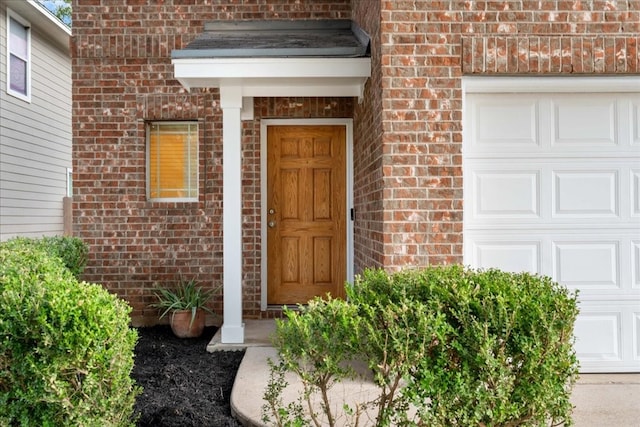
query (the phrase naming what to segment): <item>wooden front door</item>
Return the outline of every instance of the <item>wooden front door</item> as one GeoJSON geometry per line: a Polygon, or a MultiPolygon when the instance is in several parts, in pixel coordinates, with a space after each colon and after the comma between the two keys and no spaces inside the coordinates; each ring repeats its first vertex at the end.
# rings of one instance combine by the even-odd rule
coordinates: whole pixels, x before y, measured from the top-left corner
{"type": "Polygon", "coordinates": [[[267,131],[267,231],[267,261],[268,265],[267,302],[274,305],[304,303],[316,296],[324,296],[328,293],[335,297],[344,297],[346,274],[346,134],[345,126],[268,126],[267,131]]]}

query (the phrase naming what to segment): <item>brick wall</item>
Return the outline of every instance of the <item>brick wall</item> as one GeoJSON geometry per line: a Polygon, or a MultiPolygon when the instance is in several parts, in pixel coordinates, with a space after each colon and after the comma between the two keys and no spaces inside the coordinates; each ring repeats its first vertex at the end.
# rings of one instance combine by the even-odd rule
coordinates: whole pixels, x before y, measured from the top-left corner
{"type": "MultiPolygon", "coordinates": [[[[74,233],[90,244],[90,256],[84,279],[99,283],[131,302],[134,325],[151,324],[157,320],[156,310],[148,310],[153,286],[174,283],[179,274],[195,278],[206,287],[219,287],[222,282],[222,174],[222,122],[218,90],[194,90],[188,93],[174,79],[169,52],[183,47],[202,31],[204,21],[220,19],[244,19],[351,18],[350,0],[266,0],[244,1],[169,0],[161,2],[153,0],[73,0],[74,35],[72,42],[73,81],[74,233]],[[145,120],[199,120],[200,126],[199,199],[197,203],[164,203],[147,201],[145,183],[145,120]]],[[[243,150],[244,262],[243,290],[245,315],[254,317],[260,315],[260,248],[259,121],[261,117],[351,117],[353,108],[350,100],[324,99],[257,99],[256,120],[244,124],[243,150]]],[[[220,313],[222,308],[220,296],[211,306],[220,313]]]]}
{"type": "Polygon", "coordinates": [[[364,101],[355,105],[354,116],[354,205],[356,214],[354,225],[354,272],[359,273],[366,267],[380,267],[384,265],[384,241],[382,161],[384,157],[382,139],[382,86],[380,32],[380,1],[359,1],[353,0],[353,18],[371,37],[371,76],[366,83],[364,101]]]}
{"type": "Polygon", "coordinates": [[[613,1],[574,1],[515,2],[507,9],[503,2],[487,5],[485,10],[470,9],[462,13],[464,34],[462,50],[463,58],[463,72],[467,74],[529,74],[533,73],[558,74],[615,74],[640,73],[640,53],[638,46],[640,39],[640,4],[639,0],[613,1]]]}
{"type": "Polygon", "coordinates": [[[462,262],[462,78],[465,74],[488,75],[527,75],[612,74],[639,73],[640,0],[527,0],[493,1],[381,0],[382,97],[384,218],[384,266],[395,270],[403,266],[462,262]]]}
{"type": "MultiPolygon", "coordinates": [[[[260,119],[274,117],[354,117],[355,272],[374,265],[393,270],[404,266],[462,262],[462,79],[464,75],[618,74],[639,73],[640,0],[513,0],[509,1],[367,0],[129,0],[120,2],[103,0],[73,0],[74,232],[90,244],[91,254],[85,278],[102,284],[132,302],[135,323],[153,323],[157,313],[147,310],[152,286],[174,280],[179,272],[196,278],[209,287],[220,286],[222,274],[221,185],[221,114],[217,90],[195,90],[188,94],[173,78],[170,50],[182,48],[202,31],[204,21],[220,19],[354,18],[372,37],[372,75],[366,85],[364,103],[348,99],[255,99],[256,120],[243,124],[243,291],[245,316],[264,316],[260,311],[260,119]],[[145,121],[191,119],[200,122],[200,195],[197,203],[158,203],[145,200],[145,121]]],[[[218,298],[213,307],[220,311],[222,301],[218,298]]]]}

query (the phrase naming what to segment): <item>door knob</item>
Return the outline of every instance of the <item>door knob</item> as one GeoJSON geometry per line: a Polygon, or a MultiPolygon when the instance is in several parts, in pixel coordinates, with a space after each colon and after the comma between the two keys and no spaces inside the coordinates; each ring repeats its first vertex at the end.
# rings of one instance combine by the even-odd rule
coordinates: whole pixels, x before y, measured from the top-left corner
{"type": "Polygon", "coordinates": [[[269,221],[268,223],[268,227],[272,228],[275,227],[275,221],[269,221]]]}

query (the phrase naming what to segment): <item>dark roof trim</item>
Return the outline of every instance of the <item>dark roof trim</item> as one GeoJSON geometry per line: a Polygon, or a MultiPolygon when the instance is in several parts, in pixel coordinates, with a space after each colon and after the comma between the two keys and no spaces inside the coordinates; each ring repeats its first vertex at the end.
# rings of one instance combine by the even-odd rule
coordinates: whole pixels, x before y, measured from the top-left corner
{"type": "Polygon", "coordinates": [[[237,58],[270,57],[365,57],[370,55],[370,37],[357,24],[348,20],[299,20],[293,21],[275,20],[263,21],[218,21],[205,23],[204,32],[183,49],[172,51],[172,59],[199,58],[237,58]]]}

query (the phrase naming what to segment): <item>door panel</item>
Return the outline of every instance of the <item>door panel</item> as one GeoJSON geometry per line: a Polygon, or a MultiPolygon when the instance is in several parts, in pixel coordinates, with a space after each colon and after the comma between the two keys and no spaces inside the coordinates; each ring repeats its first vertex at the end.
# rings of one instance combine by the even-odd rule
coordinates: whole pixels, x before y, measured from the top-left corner
{"type": "Polygon", "coordinates": [[[268,261],[267,304],[287,304],[304,303],[316,296],[324,296],[328,293],[335,297],[344,297],[344,285],[346,277],[346,135],[344,126],[268,126],[267,131],[267,253],[268,261]]]}

